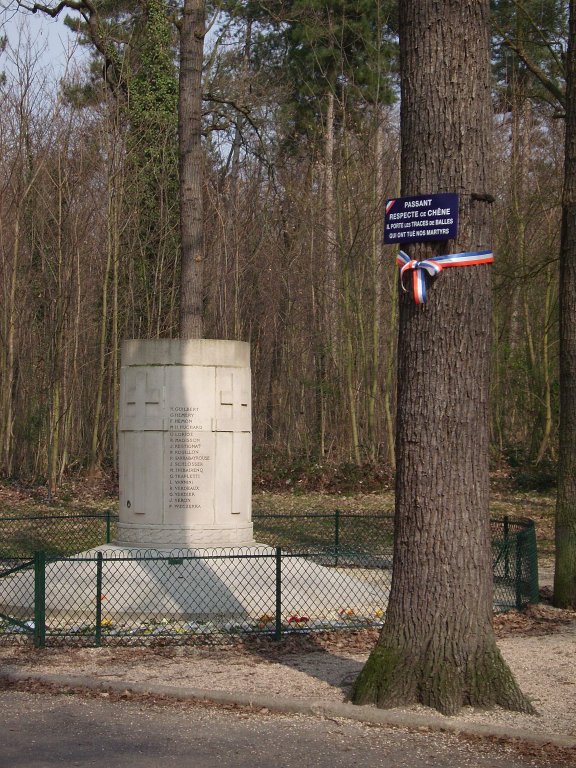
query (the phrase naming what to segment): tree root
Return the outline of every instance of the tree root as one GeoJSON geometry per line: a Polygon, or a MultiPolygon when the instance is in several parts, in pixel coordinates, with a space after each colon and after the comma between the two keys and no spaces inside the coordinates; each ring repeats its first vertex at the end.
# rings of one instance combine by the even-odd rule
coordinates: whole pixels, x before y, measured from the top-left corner
{"type": "Polygon", "coordinates": [[[353,687],[352,702],[358,704],[373,704],[380,708],[388,708],[420,704],[431,707],[446,715],[455,715],[465,705],[486,708],[497,706],[511,710],[535,715],[535,710],[529,700],[520,690],[511,672],[494,642],[488,641],[463,660],[442,658],[430,650],[416,654],[387,644],[381,639],[373,651],[353,687]]]}

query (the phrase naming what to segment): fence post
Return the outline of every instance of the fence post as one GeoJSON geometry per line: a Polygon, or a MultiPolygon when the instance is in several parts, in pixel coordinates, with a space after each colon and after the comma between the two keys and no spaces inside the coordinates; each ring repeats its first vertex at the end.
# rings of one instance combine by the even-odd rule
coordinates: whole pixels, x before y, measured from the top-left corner
{"type": "Polygon", "coordinates": [[[338,508],[335,512],[335,521],[334,544],[334,550],[335,554],[334,561],[334,566],[338,566],[339,552],[340,526],[340,511],[338,508]]]}
{"type": "Polygon", "coordinates": [[[524,530],[518,532],[515,538],[516,540],[516,551],[515,584],[516,608],[518,611],[522,611],[522,565],[524,542],[524,530]]]}
{"type": "Polygon", "coordinates": [[[96,647],[101,645],[102,620],[102,577],[103,557],[102,552],[97,552],[96,570],[96,615],[95,638],[96,647]]]}
{"type": "Polygon", "coordinates": [[[282,629],[281,620],[281,547],[277,545],[275,552],[276,574],[275,614],[275,640],[280,642],[281,638],[282,629]]]}
{"type": "Polygon", "coordinates": [[[530,591],[530,603],[537,604],[540,598],[539,588],[537,548],[535,522],[531,521],[526,533],[527,540],[528,560],[530,591]]]}
{"type": "Polygon", "coordinates": [[[503,533],[504,547],[504,575],[506,579],[509,579],[510,571],[510,567],[509,556],[510,552],[509,545],[509,516],[505,514],[504,519],[504,529],[503,533]]]}
{"type": "Polygon", "coordinates": [[[36,648],[44,648],[46,640],[46,618],[45,595],[45,578],[46,554],[43,550],[34,552],[34,644],[36,648]]]}

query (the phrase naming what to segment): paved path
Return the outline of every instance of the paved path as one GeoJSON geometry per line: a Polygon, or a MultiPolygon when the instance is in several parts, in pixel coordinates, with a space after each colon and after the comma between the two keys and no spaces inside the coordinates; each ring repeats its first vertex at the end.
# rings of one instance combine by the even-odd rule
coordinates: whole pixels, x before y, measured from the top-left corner
{"type": "Polygon", "coordinates": [[[229,709],[218,709],[184,703],[157,705],[149,700],[136,702],[112,700],[104,695],[88,697],[71,694],[34,693],[15,690],[9,687],[0,691],[0,766],[8,768],[67,768],[71,766],[110,768],[273,768],[420,768],[426,766],[457,768],[527,768],[555,768],[569,764],[535,751],[522,756],[514,748],[481,740],[467,741],[450,734],[427,732],[417,733],[331,718],[320,718],[229,709]]]}

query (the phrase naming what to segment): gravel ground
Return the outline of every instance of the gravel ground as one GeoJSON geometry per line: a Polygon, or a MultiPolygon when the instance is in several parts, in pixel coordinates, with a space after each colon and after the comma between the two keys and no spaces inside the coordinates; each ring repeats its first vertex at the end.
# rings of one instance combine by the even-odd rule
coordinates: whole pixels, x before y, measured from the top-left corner
{"type": "MultiPolygon", "coordinates": [[[[109,691],[75,688],[84,697],[106,698],[109,702],[138,703],[144,706],[190,707],[195,705],[156,695],[132,693],[127,690],[131,683],[175,686],[181,688],[330,702],[347,702],[353,682],[377,639],[377,630],[352,631],[330,633],[294,633],[278,643],[266,638],[236,639],[214,638],[212,643],[200,638],[179,646],[159,639],[147,647],[126,647],[106,645],[100,648],[60,646],[37,651],[23,638],[4,638],[0,643],[0,672],[11,670],[33,677],[45,674],[59,675],[61,682],[72,675],[86,677],[105,687],[108,682],[116,688],[109,691]]],[[[494,624],[499,646],[523,691],[529,696],[537,710],[537,715],[521,715],[496,708],[488,711],[464,708],[457,717],[445,718],[434,711],[418,706],[390,711],[401,716],[422,715],[465,733],[469,724],[527,732],[545,737],[554,736],[576,738],[576,612],[557,610],[544,603],[519,614],[514,612],[495,616],[494,624]]],[[[576,766],[576,748],[565,749],[515,740],[510,742],[515,757],[508,760],[511,766],[519,754],[523,766],[576,766]]],[[[5,701],[10,691],[32,694],[71,694],[64,682],[53,684],[29,682],[5,686],[0,682],[0,697],[5,701]]],[[[493,754],[486,763],[478,762],[478,754],[488,742],[494,746],[501,741],[472,737],[468,761],[462,754],[457,762],[448,760],[445,764],[501,766],[493,754]]],[[[447,753],[455,749],[454,736],[428,732],[427,745],[432,736],[447,753]]],[[[552,582],[552,568],[540,566],[540,581],[545,596],[552,582]]],[[[442,764],[435,749],[430,751],[430,765],[442,764]]],[[[255,716],[269,718],[268,709],[260,709],[255,716]]]]}
{"type": "MultiPolygon", "coordinates": [[[[50,648],[38,651],[23,643],[0,645],[0,664],[3,669],[11,668],[34,676],[42,673],[87,676],[99,681],[159,684],[190,688],[338,702],[346,702],[353,682],[378,637],[375,629],[326,634],[295,634],[278,643],[265,638],[180,646],[167,644],[148,647],[50,648]]],[[[485,711],[465,707],[456,719],[463,722],[502,726],[542,734],[576,736],[576,614],[541,605],[533,607],[523,614],[512,613],[496,616],[495,623],[499,646],[523,691],[529,696],[537,710],[538,715],[524,715],[497,709],[485,711]]],[[[424,707],[415,706],[402,711],[421,713],[432,712],[424,707]]]]}

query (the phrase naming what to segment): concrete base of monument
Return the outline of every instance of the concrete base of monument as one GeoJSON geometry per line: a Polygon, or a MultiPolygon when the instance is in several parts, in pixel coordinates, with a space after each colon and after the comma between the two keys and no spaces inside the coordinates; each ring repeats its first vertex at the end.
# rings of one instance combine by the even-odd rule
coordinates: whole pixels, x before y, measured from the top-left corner
{"type": "MultiPolygon", "coordinates": [[[[311,622],[348,621],[355,617],[369,621],[381,617],[388,600],[389,572],[365,572],[319,564],[306,557],[283,555],[279,563],[274,548],[262,545],[238,548],[157,550],[106,545],[64,560],[47,563],[45,585],[46,620],[48,627],[83,623],[93,624],[99,610],[105,625],[126,626],[140,623],[209,622],[216,628],[225,624],[245,629],[273,619],[280,598],[282,622],[287,622],[290,617],[307,617],[311,622]]],[[[0,580],[0,613],[6,616],[29,617],[34,601],[34,572],[21,571],[0,580]]]]}
{"type": "Polygon", "coordinates": [[[255,545],[252,522],[239,523],[227,528],[222,525],[212,527],[208,524],[183,526],[166,524],[145,526],[135,525],[119,522],[117,528],[117,533],[114,544],[119,546],[140,549],[145,549],[149,548],[167,550],[182,548],[244,547],[255,545]]]}

